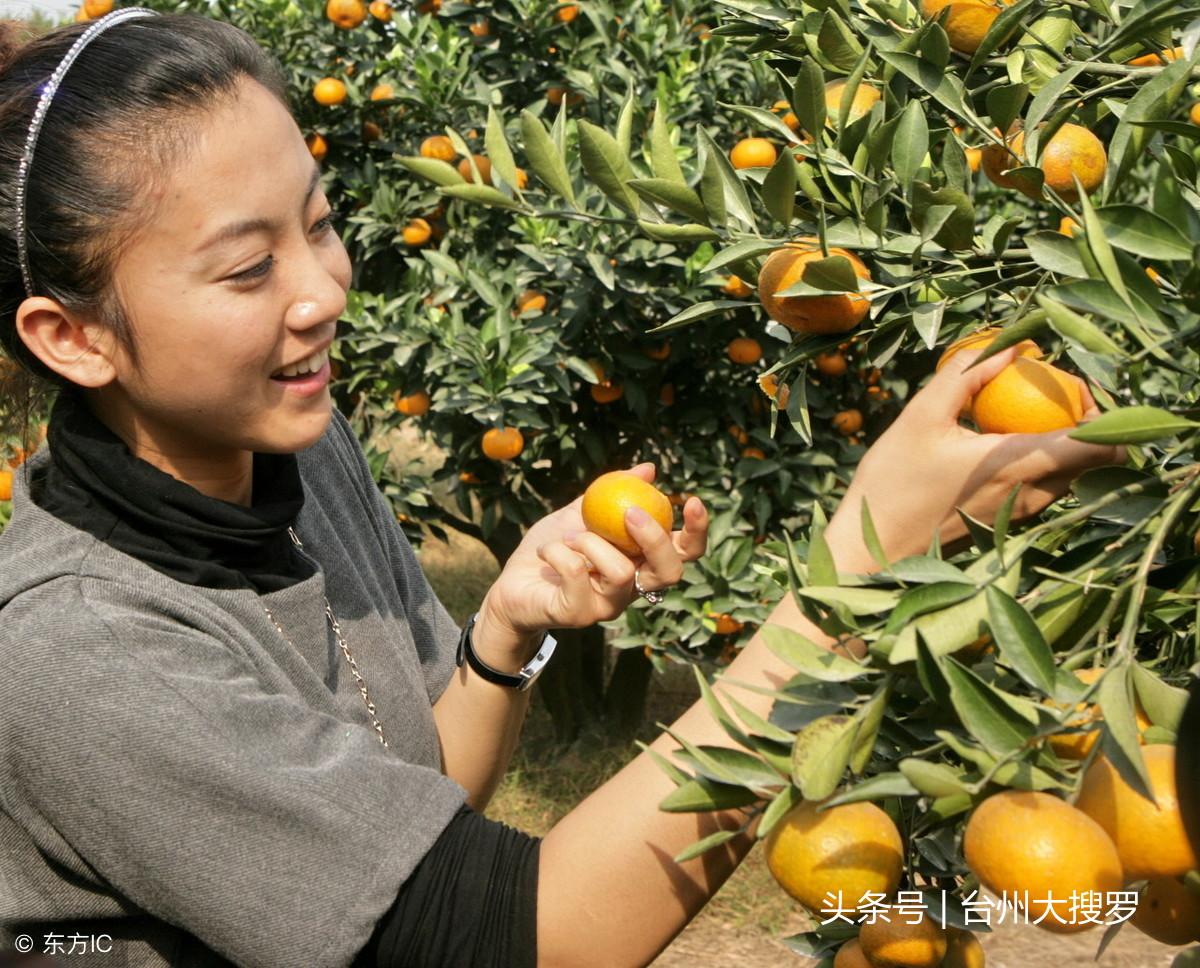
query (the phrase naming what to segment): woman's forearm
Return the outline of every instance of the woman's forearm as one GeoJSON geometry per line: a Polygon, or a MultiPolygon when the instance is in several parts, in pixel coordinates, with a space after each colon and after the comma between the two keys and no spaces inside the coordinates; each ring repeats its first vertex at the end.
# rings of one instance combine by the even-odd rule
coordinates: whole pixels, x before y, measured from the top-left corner
{"type": "MultiPolygon", "coordinates": [[[[718,831],[739,828],[746,818],[739,809],[697,814],[661,812],[659,804],[676,785],[645,751],[563,818],[542,841],[538,894],[538,963],[541,968],[571,968],[601,964],[614,967],[646,965],[663,950],[718,890],[753,846],[757,818],[744,834],[681,865],[671,859],[695,841],[718,831]]],[[[721,677],[775,690],[792,678],[795,670],[769,652],[758,632],[721,677]]],[[[671,725],[672,731],[695,745],[737,747],[699,700],[671,725]]],[[[826,646],[831,640],[805,618],[788,595],[772,613],[767,623],[787,626],[826,646]]],[[[734,695],[740,703],[766,719],[774,700],[767,696],[718,681],[713,686],[716,696],[734,695]]],[[[669,759],[680,745],[664,732],[649,747],[669,759]]]]}

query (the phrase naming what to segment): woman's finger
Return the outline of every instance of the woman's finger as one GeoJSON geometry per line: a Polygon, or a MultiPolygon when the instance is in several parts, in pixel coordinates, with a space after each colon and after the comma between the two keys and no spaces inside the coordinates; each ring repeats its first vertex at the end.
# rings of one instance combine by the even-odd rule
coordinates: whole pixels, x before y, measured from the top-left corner
{"type": "Polygon", "coordinates": [[[627,595],[632,587],[635,573],[635,564],[630,558],[602,537],[591,532],[582,532],[566,539],[566,543],[569,548],[585,556],[591,566],[591,577],[601,583],[599,591],[603,594],[610,594],[616,592],[627,595]]]}
{"type": "Polygon", "coordinates": [[[915,394],[902,415],[908,414],[910,419],[919,418],[928,423],[957,426],[960,412],[968,400],[1016,357],[1016,347],[1010,347],[975,366],[971,366],[983,351],[962,350],[955,353],[923,388],[915,394]]]}
{"type": "Polygon", "coordinates": [[[634,506],[626,511],[625,522],[627,532],[640,547],[645,561],[640,570],[643,587],[650,590],[675,584],[682,576],[683,566],[680,554],[676,549],[671,537],[648,513],[634,506]]]}
{"type": "Polygon", "coordinates": [[[693,561],[703,556],[706,550],[709,520],[709,516],[703,501],[693,496],[688,498],[683,507],[683,530],[673,532],[672,537],[674,547],[684,561],[693,561]]]}
{"type": "Polygon", "coordinates": [[[997,442],[993,458],[1007,465],[1012,479],[1031,482],[1052,477],[1076,477],[1089,468],[1124,463],[1125,449],[1117,446],[1090,444],[1071,439],[1068,435],[1074,428],[1063,429],[1039,434],[1004,434],[997,442]]]}
{"type": "Polygon", "coordinates": [[[585,557],[570,548],[561,541],[547,543],[538,548],[538,555],[557,575],[560,581],[559,595],[565,612],[558,620],[567,624],[589,624],[594,620],[592,607],[593,591],[590,575],[585,557]]]}

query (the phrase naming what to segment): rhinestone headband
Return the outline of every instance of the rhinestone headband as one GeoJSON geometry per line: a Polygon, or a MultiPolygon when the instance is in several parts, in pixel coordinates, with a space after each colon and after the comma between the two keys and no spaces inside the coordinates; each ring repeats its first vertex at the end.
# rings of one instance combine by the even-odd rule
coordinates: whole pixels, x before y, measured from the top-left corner
{"type": "Polygon", "coordinates": [[[157,14],[157,11],[139,7],[131,7],[114,11],[98,19],[77,39],[44,85],[30,125],[23,153],[18,168],[16,208],[16,236],[20,266],[27,296],[33,296],[33,282],[28,260],[26,232],[26,206],[27,180],[33,157],[36,142],[50,104],[66,73],[84,48],[99,34],[123,21],[157,14]]]}

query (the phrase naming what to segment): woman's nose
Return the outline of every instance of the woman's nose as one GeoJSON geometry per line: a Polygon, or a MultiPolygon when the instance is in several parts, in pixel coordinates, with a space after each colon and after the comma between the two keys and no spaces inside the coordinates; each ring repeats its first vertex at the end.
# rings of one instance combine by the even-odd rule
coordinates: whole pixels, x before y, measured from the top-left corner
{"type": "Polygon", "coordinates": [[[287,324],[298,329],[324,324],[335,324],[346,310],[346,292],[338,281],[319,260],[314,259],[307,264],[296,293],[287,314],[287,324]]]}

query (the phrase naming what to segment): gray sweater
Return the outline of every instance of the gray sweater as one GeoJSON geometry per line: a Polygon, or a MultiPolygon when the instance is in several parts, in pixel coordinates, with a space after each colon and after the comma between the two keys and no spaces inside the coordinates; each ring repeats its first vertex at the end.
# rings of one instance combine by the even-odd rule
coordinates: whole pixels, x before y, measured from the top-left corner
{"type": "Polygon", "coordinates": [[[443,774],[432,707],[451,679],[459,630],[432,591],[371,473],[347,420],[335,409],[323,439],[297,456],[306,498],[294,528],[320,570],[312,577],[272,593],[197,587],[176,581],[49,514],[29,498],[50,455],[44,444],[14,476],[13,519],[0,538],[0,952],[12,950],[24,929],[35,936],[53,926],[62,936],[65,955],[75,937],[111,936],[111,954],[68,957],[68,964],[101,968],[232,964],[308,968],[349,965],[410,875],[466,799],[466,790],[443,774]],[[368,686],[390,749],[379,744],[353,676],[324,617],[325,594],[368,686]],[[293,644],[286,644],[262,607],[268,604],[293,644]]]}

